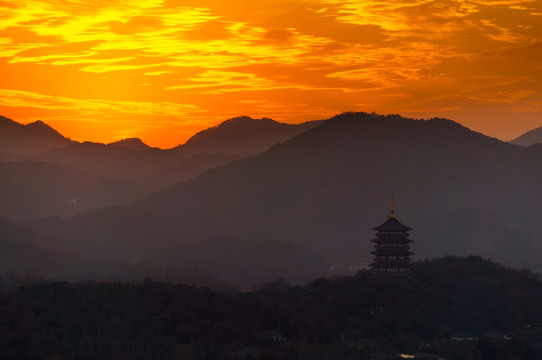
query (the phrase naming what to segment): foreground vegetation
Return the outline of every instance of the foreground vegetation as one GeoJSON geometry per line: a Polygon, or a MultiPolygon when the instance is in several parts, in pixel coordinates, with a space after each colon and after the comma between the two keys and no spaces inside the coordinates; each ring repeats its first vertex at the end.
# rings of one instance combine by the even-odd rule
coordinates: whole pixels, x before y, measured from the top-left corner
{"type": "Polygon", "coordinates": [[[542,320],[542,282],[530,271],[509,269],[477,257],[461,258],[447,257],[430,261],[417,262],[411,279],[393,279],[376,277],[366,272],[360,272],[356,276],[314,280],[304,286],[291,286],[281,280],[260,286],[249,292],[216,292],[206,288],[147,280],[139,283],[53,282],[42,281],[4,291],[0,296],[0,350],[4,359],[229,359],[249,357],[271,359],[374,359],[401,353],[434,353],[446,359],[542,359],[536,343],[542,340],[542,329],[537,329],[542,320]],[[456,333],[469,333],[477,336],[475,340],[451,340],[456,333]]]}

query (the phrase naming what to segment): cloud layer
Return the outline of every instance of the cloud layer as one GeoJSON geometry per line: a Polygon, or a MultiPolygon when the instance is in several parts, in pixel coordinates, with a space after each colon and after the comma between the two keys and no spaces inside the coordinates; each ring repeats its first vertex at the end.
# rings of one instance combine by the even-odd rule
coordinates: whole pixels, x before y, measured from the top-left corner
{"type": "MultiPolygon", "coordinates": [[[[449,116],[471,127],[502,138],[510,138],[532,127],[542,125],[542,2],[538,0],[508,0],[440,1],[418,0],[384,1],[320,0],[283,1],[213,0],[91,1],[29,0],[24,2],[0,1],[0,73],[6,74],[0,82],[0,111],[19,120],[40,117],[63,126],[71,121],[78,124],[99,119],[110,122],[107,134],[101,129],[90,135],[105,142],[127,131],[146,138],[155,145],[171,146],[184,141],[191,132],[236,115],[266,116],[289,122],[296,122],[346,111],[396,112],[416,116],[449,116]]],[[[68,127],[77,139],[77,125],[68,127]]],[[[81,126],[87,137],[90,127],[81,126]]]]}

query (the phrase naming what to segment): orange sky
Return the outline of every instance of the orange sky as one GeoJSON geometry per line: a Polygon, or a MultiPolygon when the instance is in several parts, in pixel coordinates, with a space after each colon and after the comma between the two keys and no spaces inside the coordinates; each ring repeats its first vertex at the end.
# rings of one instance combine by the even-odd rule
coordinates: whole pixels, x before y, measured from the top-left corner
{"type": "Polygon", "coordinates": [[[196,132],[234,116],[268,117],[290,123],[325,118],[344,111],[363,111],[426,118],[437,116],[450,118],[485,134],[507,140],[542,124],[542,0],[499,0],[449,1],[410,0],[392,1],[312,0],[134,0],[130,1],[104,0],[0,0],[0,114],[24,123],[41,119],[72,139],[106,142],[135,136],[154,146],[171,147],[183,142],[196,132]]]}

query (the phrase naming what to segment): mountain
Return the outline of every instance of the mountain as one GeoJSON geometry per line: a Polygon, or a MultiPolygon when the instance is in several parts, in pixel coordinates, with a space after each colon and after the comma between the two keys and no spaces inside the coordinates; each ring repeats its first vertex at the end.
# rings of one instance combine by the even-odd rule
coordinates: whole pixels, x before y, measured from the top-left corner
{"type": "Polygon", "coordinates": [[[141,262],[106,260],[93,257],[91,253],[84,256],[68,254],[64,251],[56,251],[33,245],[39,235],[22,225],[0,216],[0,274],[24,281],[28,279],[58,279],[76,281],[91,279],[98,281],[107,280],[142,280],[150,276],[154,279],[176,283],[197,284],[217,289],[228,289],[232,286],[217,279],[202,271],[194,264],[184,264],[173,271],[156,264],[141,262]]]}
{"type": "Polygon", "coordinates": [[[210,170],[193,179],[164,190],[129,206],[89,211],[69,220],[42,221],[33,225],[39,232],[50,234],[72,252],[90,251],[104,256],[148,259],[174,265],[180,254],[189,251],[190,244],[211,239],[274,239],[299,245],[329,261],[369,263],[374,232],[370,229],[386,221],[391,189],[396,190],[398,218],[412,229],[413,249],[420,258],[457,254],[489,256],[506,264],[537,268],[542,253],[538,240],[542,234],[538,214],[542,204],[542,149],[524,148],[487,137],[446,119],[412,120],[395,115],[383,116],[360,113],[345,113],[332,118],[313,128],[271,148],[263,154],[210,170]]]}
{"type": "Polygon", "coordinates": [[[144,143],[141,139],[137,138],[127,138],[122,140],[114,142],[107,144],[108,146],[113,147],[121,147],[126,148],[137,151],[142,151],[151,149],[151,147],[144,143]]]}
{"type": "Polygon", "coordinates": [[[542,143],[542,127],[541,127],[534,129],[527,132],[521,135],[515,139],[510,141],[510,143],[518,145],[527,146],[529,146],[542,143]]]}
{"type": "Polygon", "coordinates": [[[123,204],[136,197],[135,189],[123,184],[101,177],[95,176],[81,170],[48,163],[33,161],[21,161],[17,162],[0,162],[0,215],[16,220],[23,220],[47,216],[71,216],[79,212],[90,208],[123,204]]]}
{"type": "Polygon", "coordinates": [[[174,253],[176,261],[184,263],[193,263],[220,278],[227,279],[237,285],[245,288],[275,280],[279,278],[285,278],[296,283],[302,283],[324,275],[327,271],[327,266],[318,255],[296,244],[270,239],[255,238],[251,239],[227,238],[213,238],[185,245],[182,252],[174,253]]]}
{"type": "Polygon", "coordinates": [[[281,124],[268,119],[258,120],[243,118],[229,120],[214,128],[196,135],[185,148],[165,150],[148,146],[136,137],[107,144],[88,142],[76,142],[65,138],[52,128],[40,121],[24,125],[0,116],[0,154],[0,159],[24,162],[17,165],[13,162],[0,164],[0,214],[18,220],[44,216],[67,216],[83,210],[99,206],[120,205],[136,199],[148,196],[154,192],[192,178],[207,170],[244,158],[260,150],[256,145],[259,140],[267,147],[272,146],[271,141],[280,141],[293,136],[309,126],[281,124]]]}
{"type": "Polygon", "coordinates": [[[146,196],[158,190],[192,178],[209,169],[221,166],[235,160],[260,153],[277,142],[284,141],[299,133],[316,126],[319,122],[313,122],[296,125],[282,124],[269,119],[258,120],[247,117],[229,119],[219,125],[196,134],[183,145],[173,149],[167,150],[150,147],[137,138],[126,139],[106,145],[92,142],[75,143],[50,151],[39,158],[43,161],[82,169],[92,174],[131,184],[139,189],[142,196],[146,196]]]}
{"type": "Polygon", "coordinates": [[[17,154],[36,154],[45,152],[54,148],[65,146],[71,143],[71,140],[65,137],[49,126],[41,121],[37,121],[29,124],[24,125],[2,116],[0,116],[0,153],[17,154]]]}
{"type": "Polygon", "coordinates": [[[241,155],[207,154],[199,154],[191,156],[186,156],[171,150],[166,150],[138,145],[131,141],[105,145],[91,142],[74,143],[64,147],[52,150],[38,158],[42,161],[80,169],[94,175],[108,178],[114,181],[128,184],[132,187],[137,189],[140,197],[148,196],[153,192],[189,179],[208,169],[223,165],[234,160],[241,159],[241,155]]]}
{"type": "Polygon", "coordinates": [[[259,119],[253,119],[246,116],[229,119],[223,122],[217,126],[204,130],[194,135],[184,144],[176,148],[180,152],[185,155],[191,155],[202,153],[242,154],[244,153],[257,154],[261,153],[277,143],[283,142],[301,133],[319,125],[319,121],[307,122],[295,125],[280,123],[267,118],[259,119]]]}

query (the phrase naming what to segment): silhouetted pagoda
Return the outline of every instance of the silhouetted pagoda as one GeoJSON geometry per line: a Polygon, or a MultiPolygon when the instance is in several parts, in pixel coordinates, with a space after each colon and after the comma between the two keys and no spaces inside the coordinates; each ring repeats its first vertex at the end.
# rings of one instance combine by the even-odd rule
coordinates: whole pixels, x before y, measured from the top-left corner
{"type": "Polygon", "coordinates": [[[375,243],[374,250],[371,254],[374,255],[373,262],[370,266],[372,267],[372,272],[378,274],[396,276],[405,276],[410,274],[411,266],[411,257],[414,253],[410,251],[410,243],[412,242],[409,238],[409,232],[411,228],[400,223],[396,217],[394,200],[392,194],[392,199],[389,218],[381,225],[372,229],[377,231],[376,238],[371,241],[375,243]]]}

